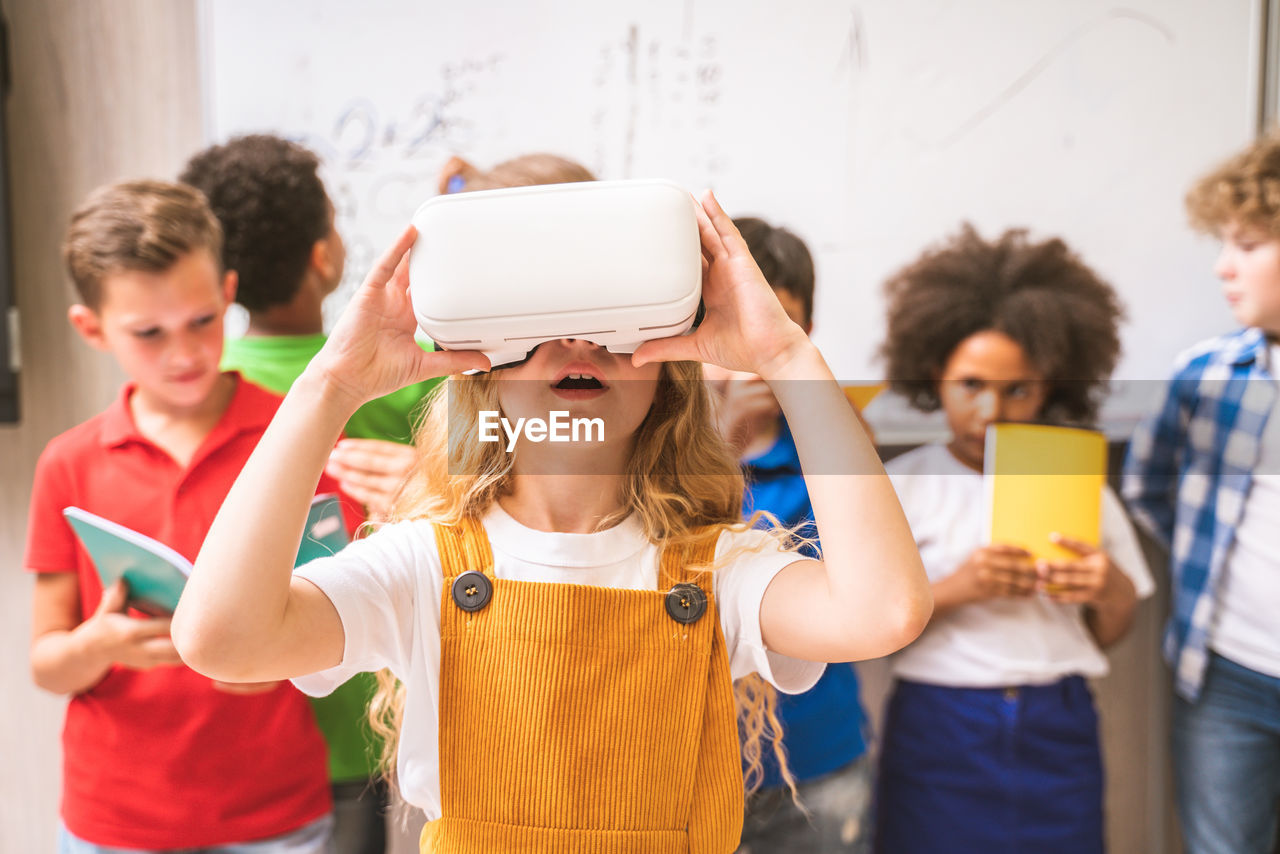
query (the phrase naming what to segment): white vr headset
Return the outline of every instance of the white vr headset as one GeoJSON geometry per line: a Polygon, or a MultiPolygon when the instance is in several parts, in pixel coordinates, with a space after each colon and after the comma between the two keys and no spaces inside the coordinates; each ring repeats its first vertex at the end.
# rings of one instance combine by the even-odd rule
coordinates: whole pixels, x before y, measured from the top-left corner
{"type": "Polygon", "coordinates": [[[411,219],[419,232],[409,266],[411,300],[420,328],[443,350],[481,350],[495,367],[521,361],[542,342],[563,338],[585,339],[616,353],[632,353],[642,341],[682,334],[694,324],[701,298],[701,249],[693,198],[676,184],[656,179],[547,185],[443,195],[425,202],[411,219]]]}

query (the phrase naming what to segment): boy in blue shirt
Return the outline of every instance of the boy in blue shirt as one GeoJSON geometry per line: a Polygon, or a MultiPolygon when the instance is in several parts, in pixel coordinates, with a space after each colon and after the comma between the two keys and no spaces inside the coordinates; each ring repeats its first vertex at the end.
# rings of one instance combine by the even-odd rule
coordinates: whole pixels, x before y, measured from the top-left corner
{"type": "Polygon", "coordinates": [[[1275,847],[1280,786],[1280,535],[1280,390],[1280,137],[1270,136],[1255,143],[1200,180],[1186,197],[1193,226],[1222,238],[1222,251],[1215,268],[1240,330],[1197,344],[1179,357],[1159,411],[1135,431],[1125,469],[1124,494],[1137,520],[1170,550],[1173,612],[1166,629],[1163,651],[1174,669],[1173,752],[1177,800],[1187,854],[1267,854],[1275,847]]]}
{"type": "MultiPolygon", "coordinates": [[[[871,769],[864,732],[866,716],[860,702],[858,678],[852,664],[830,664],[814,688],[801,695],[777,695],[777,715],[782,727],[788,768],[795,781],[798,800],[810,814],[806,815],[797,805],[772,753],[764,751],[761,787],[748,798],[740,854],[786,851],[790,854],[827,854],[869,851],[870,838],[871,769]]],[[[748,483],[743,514],[766,511],[803,537],[816,537],[813,513],[794,441],[777,402],[763,380],[752,375],[717,375],[709,371],[707,375],[721,395],[717,415],[720,427],[742,459],[748,483]]],[[[790,317],[807,332],[811,332],[815,278],[812,258],[803,241],[792,233],[755,218],[743,217],[734,220],[753,256],[790,317]]]]}

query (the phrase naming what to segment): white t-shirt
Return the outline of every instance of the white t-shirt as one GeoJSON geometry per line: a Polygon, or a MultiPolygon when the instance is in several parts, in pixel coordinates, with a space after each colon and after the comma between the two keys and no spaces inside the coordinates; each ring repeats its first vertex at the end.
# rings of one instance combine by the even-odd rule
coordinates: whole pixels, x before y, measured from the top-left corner
{"type": "MultiPolygon", "coordinates": [[[[317,697],[328,693],[358,672],[388,668],[406,684],[406,706],[398,756],[399,785],[406,800],[423,809],[429,820],[440,816],[438,729],[442,569],[431,524],[411,521],[390,525],[332,556],[299,567],[296,574],[316,584],[332,601],[344,626],[345,642],[343,661],[337,667],[293,681],[302,691],[317,697]]],[[[635,516],[608,530],[590,534],[547,533],[526,528],[495,504],[482,520],[493,551],[495,577],[522,581],[568,583],[615,588],[657,590],[659,549],[646,538],[635,516]]],[[[777,571],[803,557],[779,550],[775,539],[759,530],[722,534],[716,548],[717,559],[740,546],[749,547],[713,573],[714,592],[733,679],[757,672],[784,693],[798,693],[813,687],[826,665],[781,656],[764,649],[759,616],[763,593],[777,571]]]]}
{"type": "MultiPolygon", "coordinates": [[[[1217,595],[1217,609],[1210,629],[1209,644],[1218,653],[1253,670],[1280,678],[1280,409],[1273,409],[1267,420],[1261,440],[1258,460],[1217,595]]],[[[1280,377],[1280,344],[1269,347],[1269,370],[1273,377],[1280,377]]]]}
{"type": "MultiPolygon", "coordinates": [[[[933,619],[915,642],[890,658],[895,676],[909,680],[958,687],[994,687],[1047,684],[1073,673],[1091,677],[1104,676],[1109,666],[1084,623],[1082,606],[1054,603],[1044,596],[1001,598],[965,605],[933,619]]],[[[958,461],[944,445],[926,445],[890,461],[886,466],[915,537],[927,575],[933,583],[952,574],[985,539],[983,527],[985,493],[982,475],[958,461]]],[[[1107,487],[1103,495],[1101,529],[1103,548],[1133,583],[1139,598],[1146,598],[1155,588],[1134,530],[1117,496],[1107,487]]]]}

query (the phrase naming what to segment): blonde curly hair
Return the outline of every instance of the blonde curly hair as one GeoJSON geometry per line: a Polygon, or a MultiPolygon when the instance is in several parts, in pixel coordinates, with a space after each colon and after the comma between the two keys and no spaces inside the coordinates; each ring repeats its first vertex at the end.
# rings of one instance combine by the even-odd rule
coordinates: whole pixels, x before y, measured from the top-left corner
{"type": "Polygon", "coordinates": [[[1263,231],[1271,236],[1280,237],[1280,127],[1271,131],[1199,179],[1187,193],[1185,204],[1192,226],[1202,232],[1217,235],[1225,225],[1233,222],[1263,231]]]}

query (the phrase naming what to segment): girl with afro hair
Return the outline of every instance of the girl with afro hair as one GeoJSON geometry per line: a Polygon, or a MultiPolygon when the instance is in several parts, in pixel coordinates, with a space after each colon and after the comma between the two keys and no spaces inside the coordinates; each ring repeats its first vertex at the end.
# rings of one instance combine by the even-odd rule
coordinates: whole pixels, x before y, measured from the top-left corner
{"type": "Polygon", "coordinates": [[[1086,680],[1108,672],[1103,650],[1127,633],[1138,600],[1152,593],[1153,584],[1131,525],[1116,495],[1104,491],[1101,549],[1063,536],[1057,541],[1077,557],[1048,563],[1013,545],[983,542],[985,433],[998,420],[1092,425],[1120,350],[1117,328],[1123,312],[1114,292],[1059,239],[1033,242],[1024,230],[1010,230],[991,242],[967,225],[888,280],[888,335],[882,349],[890,385],[921,411],[943,410],[951,435],[949,441],[917,448],[887,465],[920,550],[936,601],[932,619],[917,641],[891,659],[895,680],[885,718],[878,793],[877,850],[892,853],[1029,851],[1086,854],[1104,851],[1103,780],[1096,711],[1086,680]]]}

